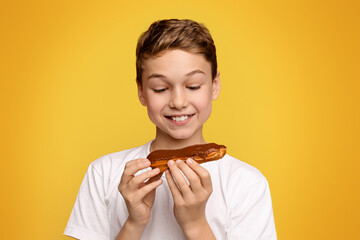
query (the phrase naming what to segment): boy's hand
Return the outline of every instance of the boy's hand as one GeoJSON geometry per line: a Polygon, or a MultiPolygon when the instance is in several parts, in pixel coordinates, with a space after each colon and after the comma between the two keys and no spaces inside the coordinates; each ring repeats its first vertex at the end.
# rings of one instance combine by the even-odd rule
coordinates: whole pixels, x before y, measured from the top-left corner
{"type": "MultiPolygon", "coordinates": [[[[188,238],[196,237],[194,239],[200,239],[195,236],[201,233],[207,235],[209,239],[214,237],[205,216],[205,209],[207,201],[212,192],[212,185],[209,172],[195,161],[191,159],[187,159],[186,163],[180,160],[174,161],[170,160],[168,164],[170,171],[166,171],[166,178],[174,200],[174,214],[178,223],[188,238]],[[180,171],[181,170],[190,183],[188,184],[180,171]]],[[[200,238],[204,238],[203,234],[200,238]]]]}
{"type": "Polygon", "coordinates": [[[135,173],[150,166],[150,161],[147,159],[136,159],[126,163],[125,167],[118,189],[122,195],[126,203],[129,215],[127,220],[128,224],[140,229],[145,227],[150,218],[150,213],[154,202],[155,196],[155,190],[158,186],[162,184],[161,175],[159,174],[160,170],[156,168],[138,175],[134,176],[135,173]],[[143,182],[150,177],[150,179],[145,183],[143,182]]]}

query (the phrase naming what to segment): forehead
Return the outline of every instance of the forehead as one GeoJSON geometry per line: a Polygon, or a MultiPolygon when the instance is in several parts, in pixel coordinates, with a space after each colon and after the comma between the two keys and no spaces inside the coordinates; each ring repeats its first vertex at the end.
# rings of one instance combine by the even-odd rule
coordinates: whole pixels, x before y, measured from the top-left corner
{"type": "Polygon", "coordinates": [[[193,53],[186,51],[177,49],[175,50],[169,50],[158,55],[154,57],[151,57],[144,61],[143,66],[143,76],[145,79],[150,75],[155,74],[159,74],[170,77],[173,76],[184,76],[190,72],[197,70],[204,72],[206,76],[211,76],[211,64],[205,58],[203,54],[197,53],[193,53]]]}

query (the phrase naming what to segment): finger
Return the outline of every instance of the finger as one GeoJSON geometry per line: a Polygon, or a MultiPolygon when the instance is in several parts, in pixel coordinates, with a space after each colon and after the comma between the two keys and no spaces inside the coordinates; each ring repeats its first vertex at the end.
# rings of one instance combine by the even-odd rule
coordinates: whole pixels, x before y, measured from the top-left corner
{"type": "Polygon", "coordinates": [[[145,185],[140,189],[137,191],[136,196],[137,194],[136,199],[142,199],[148,194],[159,186],[163,183],[163,180],[161,179],[158,180],[145,185]]]}
{"type": "Polygon", "coordinates": [[[133,165],[142,160],[141,158],[139,159],[135,159],[127,162],[125,166],[126,167],[131,167],[129,166],[133,165]]]}
{"type": "MultiPolygon", "coordinates": [[[[177,166],[173,160],[170,160],[168,163],[169,168],[172,176],[183,196],[188,195],[192,193],[190,188],[184,177],[177,166]]],[[[181,161],[180,159],[179,161],[181,161]]]]}
{"type": "Polygon", "coordinates": [[[165,172],[165,176],[167,180],[167,182],[169,186],[170,190],[174,200],[174,202],[181,201],[182,198],[183,200],[181,193],[176,184],[169,170],[166,170],[165,172]]]}
{"type": "MultiPolygon", "coordinates": [[[[156,175],[152,177],[146,182],[149,183],[156,181],[160,179],[162,175],[162,173],[158,174],[154,174],[156,175]]],[[[160,170],[159,167],[158,169],[160,170]]]]}
{"type": "Polygon", "coordinates": [[[137,159],[135,160],[129,161],[125,166],[124,171],[122,176],[121,181],[122,182],[126,184],[133,178],[135,173],[150,166],[150,161],[147,159],[137,159]]]}
{"type": "Polygon", "coordinates": [[[180,160],[179,159],[176,163],[179,169],[183,172],[185,176],[188,180],[190,185],[190,188],[194,191],[199,191],[203,189],[200,178],[186,163],[180,160]]]}
{"type": "Polygon", "coordinates": [[[212,184],[210,175],[208,171],[197,163],[197,162],[190,158],[189,157],[186,161],[187,164],[200,178],[201,183],[204,189],[208,191],[212,191],[212,184]]]}
{"type": "MultiPolygon", "coordinates": [[[[151,183],[160,179],[162,175],[162,173],[158,174],[155,174],[155,176],[149,178],[149,180],[145,182],[141,183],[140,182],[139,188],[141,188],[147,184],[151,183]]],[[[156,169],[151,169],[154,170],[156,169]]]]}
{"type": "MultiPolygon", "coordinates": [[[[130,180],[128,184],[129,190],[133,190],[137,189],[142,186],[139,185],[142,184],[144,185],[145,180],[149,179],[156,176],[159,175],[160,171],[159,167],[154,169],[150,170],[140,174],[134,177],[130,180]]],[[[159,179],[158,177],[157,181],[159,179]]],[[[151,181],[154,182],[154,181],[155,180],[151,181]]]]}

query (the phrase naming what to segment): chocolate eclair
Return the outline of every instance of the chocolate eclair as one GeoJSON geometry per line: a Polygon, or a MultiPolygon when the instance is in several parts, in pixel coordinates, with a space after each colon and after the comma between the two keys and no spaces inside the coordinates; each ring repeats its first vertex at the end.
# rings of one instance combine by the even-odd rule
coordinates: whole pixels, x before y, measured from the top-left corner
{"type": "Polygon", "coordinates": [[[168,169],[167,162],[170,160],[181,160],[186,161],[186,159],[190,158],[196,161],[200,164],[205,162],[217,160],[222,158],[226,153],[226,146],[213,143],[206,144],[201,144],[189,146],[181,149],[169,150],[156,150],[150,153],[147,157],[151,162],[151,168],[159,168],[161,173],[168,169]]]}

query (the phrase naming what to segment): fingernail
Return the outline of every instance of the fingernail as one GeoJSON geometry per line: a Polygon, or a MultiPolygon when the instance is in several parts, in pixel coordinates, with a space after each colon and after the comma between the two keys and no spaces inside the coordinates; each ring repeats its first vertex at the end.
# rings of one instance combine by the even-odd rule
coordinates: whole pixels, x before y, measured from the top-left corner
{"type": "Polygon", "coordinates": [[[178,165],[179,165],[183,162],[181,160],[177,160],[176,163],[178,165]]]}
{"type": "Polygon", "coordinates": [[[144,159],[143,162],[144,165],[148,165],[149,164],[149,160],[148,159],[144,159]]]}
{"type": "Polygon", "coordinates": [[[189,158],[186,160],[187,164],[192,164],[192,160],[189,158]]]}
{"type": "Polygon", "coordinates": [[[152,172],[156,173],[160,172],[160,169],[158,168],[156,168],[152,170],[154,171],[152,172]]]}
{"type": "Polygon", "coordinates": [[[170,166],[174,165],[174,161],[173,160],[169,160],[171,161],[168,161],[168,165],[170,166]]]}

